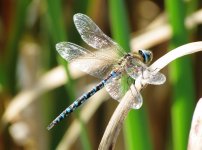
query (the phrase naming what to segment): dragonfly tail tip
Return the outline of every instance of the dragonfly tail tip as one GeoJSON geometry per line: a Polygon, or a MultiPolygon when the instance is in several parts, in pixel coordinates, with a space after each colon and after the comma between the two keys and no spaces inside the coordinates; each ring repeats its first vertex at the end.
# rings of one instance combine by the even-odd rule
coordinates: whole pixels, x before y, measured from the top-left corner
{"type": "Polygon", "coordinates": [[[47,130],[51,130],[54,126],[54,123],[51,123],[47,128],[47,130]]]}

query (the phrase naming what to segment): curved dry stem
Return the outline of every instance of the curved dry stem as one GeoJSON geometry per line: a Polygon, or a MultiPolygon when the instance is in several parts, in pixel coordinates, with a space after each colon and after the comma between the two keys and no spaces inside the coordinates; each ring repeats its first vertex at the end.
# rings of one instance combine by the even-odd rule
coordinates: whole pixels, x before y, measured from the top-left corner
{"type": "Polygon", "coordinates": [[[201,150],[202,148],[202,143],[201,145],[202,137],[202,112],[201,114],[202,106],[202,97],[198,102],[194,112],[194,115],[193,115],[191,128],[189,136],[188,149],[189,150],[201,150]]]}
{"type": "MultiPolygon", "coordinates": [[[[167,23],[161,25],[157,25],[151,29],[150,30],[150,26],[143,30],[145,31],[139,34],[134,34],[137,35],[133,37],[130,42],[131,48],[135,50],[144,48],[145,49],[152,47],[166,41],[170,39],[172,35],[172,31],[170,25],[167,23]]],[[[195,27],[197,25],[202,23],[202,9],[201,9],[190,15],[186,18],[185,24],[187,28],[187,29],[191,29],[195,27]]],[[[158,20],[155,21],[158,22],[158,20]]],[[[162,17],[164,17],[163,15],[162,17]]],[[[166,20],[165,18],[164,20],[166,20]]]]}
{"type": "MultiPolygon", "coordinates": [[[[102,138],[101,142],[99,146],[99,149],[102,150],[114,149],[117,137],[118,137],[119,132],[121,129],[124,121],[127,115],[130,110],[134,100],[133,100],[127,97],[131,94],[128,92],[123,98],[118,106],[115,111],[108,125],[102,138]]],[[[152,64],[149,68],[152,70],[158,71],[165,67],[168,64],[174,60],[185,55],[191,54],[197,52],[202,51],[202,41],[198,42],[195,42],[184,45],[177,48],[169,52],[152,64]]],[[[137,88],[137,91],[139,91],[146,86],[146,83],[140,78],[138,78],[135,83],[135,87],[137,88]]]]}
{"type": "MultiPolygon", "coordinates": [[[[25,108],[41,95],[46,92],[56,88],[62,85],[66,82],[67,79],[66,74],[64,69],[60,66],[53,69],[47,73],[43,75],[33,87],[29,89],[25,90],[21,92],[15,97],[14,97],[4,113],[2,118],[1,121],[2,124],[0,125],[4,126],[9,122],[10,122],[16,118],[21,112],[25,108]]],[[[71,73],[74,77],[75,79],[80,77],[84,75],[84,73],[79,72],[76,70],[70,69],[72,70],[71,73]]]]}

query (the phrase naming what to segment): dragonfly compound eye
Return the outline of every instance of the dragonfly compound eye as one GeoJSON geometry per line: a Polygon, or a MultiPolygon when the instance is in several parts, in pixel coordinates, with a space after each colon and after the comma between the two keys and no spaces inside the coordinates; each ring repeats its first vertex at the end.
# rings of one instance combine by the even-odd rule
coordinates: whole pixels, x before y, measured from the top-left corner
{"type": "Polygon", "coordinates": [[[143,59],[143,62],[147,64],[150,63],[153,57],[153,55],[151,51],[145,50],[139,50],[138,52],[143,59]]]}

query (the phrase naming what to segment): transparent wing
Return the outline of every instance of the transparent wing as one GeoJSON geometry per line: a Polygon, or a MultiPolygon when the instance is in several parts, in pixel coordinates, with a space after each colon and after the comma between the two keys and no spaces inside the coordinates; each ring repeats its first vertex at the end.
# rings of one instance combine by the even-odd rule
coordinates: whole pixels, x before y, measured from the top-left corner
{"type": "Polygon", "coordinates": [[[158,85],[163,84],[166,80],[166,79],[165,75],[159,72],[156,72],[150,71],[148,68],[145,72],[144,70],[143,79],[149,84],[158,85]]]}
{"type": "Polygon", "coordinates": [[[128,60],[126,65],[125,69],[128,75],[134,79],[138,79],[136,78],[142,76],[142,79],[149,84],[159,85],[164,83],[166,81],[166,77],[161,73],[160,72],[150,71],[148,67],[143,63],[140,60],[136,59],[130,59],[132,60],[128,60]]]}
{"type": "Polygon", "coordinates": [[[125,69],[127,73],[131,78],[136,79],[137,79],[137,77],[141,76],[143,72],[146,68],[147,66],[138,59],[128,59],[126,65],[125,64],[125,69]]]}
{"type": "Polygon", "coordinates": [[[129,97],[127,98],[131,98],[134,99],[134,104],[130,107],[134,109],[139,109],[141,106],[143,102],[142,96],[141,95],[136,89],[133,83],[134,83],[134,80],[130,78],[130,81],[128,81],[129,78],[123,76],[121,77],[113,78],[107,81],[106,85],[105,86],[106,90],[110,95],[111,97],[119,102],[120,102],[122,98],[123,98],[127,91],[128,93],[129,91],[129,97]],[[121,83],[121,79],[122,81],[123,79],[127,79],[127,81],[125,81],[129,84],[123,84],[127,86],[125,87],[123,87],[121,83]]]}
{"type": "Polygon", "coordinates": [[[124,52],[122,48],[110,38],[102,32],[102,30],[87,16],[83,14],[77,13],[79,14],[75,14],[73,18],[74,20],[75,25],[78,31],[82,38],[87,44],[96,49],[101,49],[108,54],[110,54],[110,56],[119,57],[119,55],[124,55],[124,52]],[[106,52],[109,50],[110,50],[110,52],[106,52]]]}
{"type": "Polygon", "coordinates": [[[82,71],[83,71],[91,75],[101,79],[108,75],[108,74],[112,69],[114,63],[117,63],[118,60],[110,58],[107,57],[102,55],[103,54],[98,51],[97,51],[94,53],[90,51],[75,44],[67,42],[63,42],[56,44],[56,49],[61,56],[70,63],[82,71]]]}
{"type": "Polygon", "coordinates": [[[113,78],[108,80],[105,85],[106,90],[110,95],[113,99],[120,101],[120,100],[124,95],[125,94],[122,89],[121,85],[121,81],[120,77],[116,77],[118,78],[113,78]]]}

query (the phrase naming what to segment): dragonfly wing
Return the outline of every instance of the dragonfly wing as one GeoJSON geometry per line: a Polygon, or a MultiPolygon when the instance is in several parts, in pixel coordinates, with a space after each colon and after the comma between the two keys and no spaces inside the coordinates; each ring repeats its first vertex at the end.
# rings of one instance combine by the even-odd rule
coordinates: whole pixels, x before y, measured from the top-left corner
{"type": "Polygon", "coordinates": [[[83,71],[91,75],[101,79],[108,75],[112,69],[114,63],[115,63],[119,60],[116,60],[109,58],[97,53],[94,53],[84,48],[72,43],[68,42],[61,42],[57,44],[56,45],[56,49],[61,56],[70,63],[82,71],[83,71]]]}
{"type": "Polygon", "coordinates": [[[75,25],[78,31],[82,38],[87,44],[96,49],[101,49],[109,54],[110,53],[110,56],[119,57],[121,57],[118,55],[124,55],[124,52],[122,48],[109,37],[103,33],[101,29],[87,16],[83,14],[77,13],[79,14],[75,14],[73,18],[74,20],[75,25]],[[108,50],[109,52],[107,52],[108,50]]]}
{"type": "Polygon", "coordinates": [[[149,71],[148,69],[144,72],[143,77],[143,79],[149,84],[158,85],[163,84],[166,80],[166,79],[165,75],[159,72],[155,72],[149,71]]]}
{"type": "MultiPolygon", "coordinates": [[[[132,98],[134,101],[133,105],[130,107],[134,109],[139,109],[141,106],[143,102],[142,96],[141,95],[136,89],[133,83],[124,84],[124,86],[126,85],[127,87],[123,87],[121,83],[122,78],[116,77],[118,78],[109,79],[106,83],[105,87],[107,91],[113,99],[118,100],[116,101],[120,102],[122,98],[123,98],[127,91],[128,93],[129,91],[129,97],[127,98],[132,98]]],[[[130,80],[133,82],[134,82],[134,80],[130,80]]]]}
{"type": "Polygon", "coordinates": [[[74,61],[71,64],[78,68],[82,71],[87,73],[95,77],[102,79],[108,75],[111,71],[113,67],[113,63],[107,62],[108,63],[101,61],[103,60],[95,59],[78,59],[74,61]]]}
{"type": "Polygon", "coordinates": [[[132,84],[129,89],[128,91],[129,93],[129,97],[127,98],[130,98],[134,100],[134,104],[132,106],[133,109],[138,109],[142,106],[143,102],[143,99],[141,93],[138,91],[137,90],[134,84],[132,84]]]}
{"type": "Polygon", "coordinates": [[[120,101],[122,97],[123,97],[125,93],[123,93],[123,91],[121,87],[121,79],[115,78],[111,78],[113,79],[109,79],[106,83],[105,86],[106,90],[110,95],[112,98],[118,101],[120,101]]]}
{"type": "Polygon", "coordinates": [[[137,78],[142,76],[142,79],[149,84],[159,85],[164,83],[166,81],[166,77],[161,73],[160,72],[150,71],[148,67],[143,63],[140,60],[136,59],[132,59],[128,61],[126,65],[125,69],[128,75],[134,79],[138,79],[137,78]]]}

